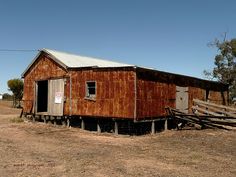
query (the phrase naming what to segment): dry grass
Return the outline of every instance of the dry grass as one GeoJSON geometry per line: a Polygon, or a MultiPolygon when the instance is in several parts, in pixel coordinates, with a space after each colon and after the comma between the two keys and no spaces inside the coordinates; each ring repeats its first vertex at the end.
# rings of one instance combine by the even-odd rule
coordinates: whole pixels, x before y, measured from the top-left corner
{"type": "Polygon", "coordinates": [[[162,176],[166,177],[187,176],[203,176],[207,177],[212,176],[236,176],[236,131],[209,130],[195,131],[170,131],[154,135],[138,136],[125,136],[121,135],[117,136],[106,133],[99,134],[92,132],[85,131],[75,128],[71,128],[55,127],[51,125],[45,125],[42,123],[32,123],[28,122],[20,123],[13,123],[8,120],[17,115],[13,109],[13,114],[0,115],[0,176],[93,176],[162,176]]]}
{"type": "Polygon", "coordinates": [[[13,123],[20,123],[24,122],[24,119],[19,117],[13,117],[15,118],[11,118],[10,121],[13,123]]]}
{"type": "Polygon", "coordinates": [[[0,115],[6,115],[17,114],[21,115],[20,114],[21,109],[16,109],[12,108],[13,103],[11,102],[13,101],[6,101],[0,100],[0,115]]]}

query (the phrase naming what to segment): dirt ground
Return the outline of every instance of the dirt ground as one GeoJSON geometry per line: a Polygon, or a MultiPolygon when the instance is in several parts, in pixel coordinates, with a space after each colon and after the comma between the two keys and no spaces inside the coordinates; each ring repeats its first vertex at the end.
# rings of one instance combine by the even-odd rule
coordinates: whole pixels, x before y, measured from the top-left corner
{"type": "Polygon", "coordinates": [[[98,134],[95,132],[83,131],[78,128],[67,128],[40,123],[23,122],[14,124],[11,120],[20,114],[20,110],[9,108],[9,104],[0,102],[0,176],[28,176],[32,177],[45,176],[60,177],[87,176],[91,177],[116,176],[151,176],[172,177],[181,176],[185,177],[190,176],[203,177],[218,176],[231,177],[236,176],[236,131],[214,130],[207,130],[169,131],[152,135],[139,136],[115,135],[107,133],[98,134]]]}

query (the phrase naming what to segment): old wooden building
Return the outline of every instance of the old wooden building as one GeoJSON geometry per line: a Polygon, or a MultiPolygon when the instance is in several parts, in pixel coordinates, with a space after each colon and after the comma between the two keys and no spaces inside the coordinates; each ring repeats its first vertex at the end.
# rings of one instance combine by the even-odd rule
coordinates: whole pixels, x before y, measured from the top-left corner
{"type": "Polygon", "coordinates": [[[42,49],[22,74],[24,81],[24,97],[23,95],[24,107],[23,109],[25,114],[30,113],[48,118],[72,118],[85,120],[92,118],[96,118],[96,120],[128,120],[134,122],[138,122],[144,120],[151,120],[165,116],[165,107],[168,106],[187,112],[191,111],[192,101],[195,97],[201,100],[209,100],[216,103],[227,104],[228,98],[228,86],[223,84],[182,75],[174,74],[136,66],[81,56],[65,53],[47,49],[42,49]]]}

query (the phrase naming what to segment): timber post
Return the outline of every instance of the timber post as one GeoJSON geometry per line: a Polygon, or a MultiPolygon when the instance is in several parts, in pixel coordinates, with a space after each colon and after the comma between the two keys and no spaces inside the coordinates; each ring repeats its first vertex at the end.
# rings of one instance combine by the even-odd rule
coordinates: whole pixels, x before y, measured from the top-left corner
{"type": "Polygon", "coordinates": [[[81,129],[84,130],[85,130],[85,123],[83,119],[82,118],[81,116],[81,129]]]}
{"type": "Polygon", "coordinates": [[[151,126],[151,134],[155,134],[155,121],[152,121],[151,126]]]}
{"type": "Polygon", "coordinates": [[[70,127],[70,118],[69,116],[66,120],[66,126],[69,127],[70,127]]]}
{"type": "Polygon", "coordinates": [[[57,117],[55,115],[53,123],[55,127],[57,124],[57,117]]]}
{"type": "Polygon", "coordinates": [[[48,116],[48,122],[51,126],[53,123],[53,118],[54,120],[53,116],[48,116]]]}
{"type": "Polygon", "coordinates": [[[66,121],[66,115],[64,118],[64,115],[61,119],[62,126],[65,127],[66,125],[65,119],[66,121]]]}
{"type": "Polygon", "coordinates": [[[43,121],[46,125],[46,116],[43,116],[43,121]]]}
{"type": "Polygon", "coordinates": [[[35,124],[35,115],[32,115],[32,120],[35,124]]]}
{"type": "Polygon", "coordinates": [[[167,116],[165,120],[164,129],[165,131],[168,130],[168,118],[167,116]]]}
{"type": "Polygon", "coordinates": [[[115,119],[114,124],[114,132],[117,136],[119,132],[118,131],[118,123],[115,119]]]}
{"type": "Polygon", "coordinates": [[[41,121],[42,120],[42,116],[40,115],[38,115],[38,121],[41,121]]]}
{"type": "Polygon", "coordinates": [[[97,133],[101,133],[101,128],[99,120],[97,120],[97,133]]]}

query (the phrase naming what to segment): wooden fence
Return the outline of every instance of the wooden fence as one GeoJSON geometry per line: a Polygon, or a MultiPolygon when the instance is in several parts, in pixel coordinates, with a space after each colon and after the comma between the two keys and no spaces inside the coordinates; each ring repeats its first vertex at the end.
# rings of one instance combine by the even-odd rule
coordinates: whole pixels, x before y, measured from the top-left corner
{"type": "Polygon", "coordinates": [[[194,126],[202,129],[203,128],[210,128],[231,129],[235,127],[236,127],[236,109],[228,106],[220,105],[195,99],[193,100],[194,104],[192,107],[192,112],[194,113],[188,114],[173,108],[169,107],[166,108],[166,111],[169,117],[175,120],[177,128],[180,129],[186,126],[186,125],[190,126],[194,126]]]}

